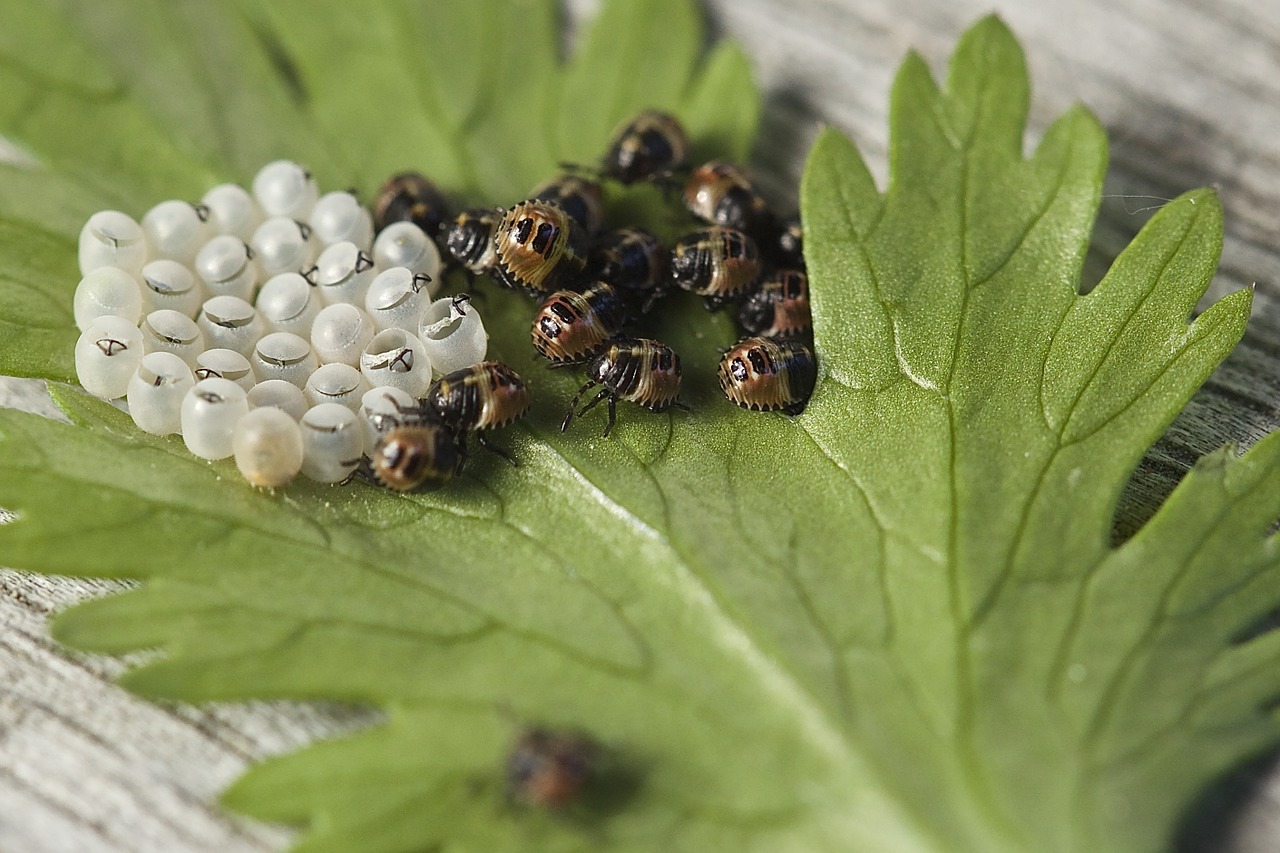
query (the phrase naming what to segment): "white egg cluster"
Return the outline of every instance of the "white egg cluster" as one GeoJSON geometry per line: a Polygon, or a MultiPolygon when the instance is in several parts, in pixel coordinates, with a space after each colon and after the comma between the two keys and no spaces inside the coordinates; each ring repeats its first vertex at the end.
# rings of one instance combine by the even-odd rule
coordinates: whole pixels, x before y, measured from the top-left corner
{"type": "Polygon", "coordinates": [[[75,348],[76,374],[86,390],[102,399],[120,401],[139,428],[154,435],[180,434],[191,453],[211,461],[233,456],[244,477],[255,486],[280,487],[300,473],[319,482],[334,483],[349,479],[391,415],[418,402],[436,376],[485,360],[488,338],[480,317],[463,296],[437,299],[442,258],[434,240],[411,222],[393,222],[374,237],[372,214],[349,192],[320,193],[309,171],[282,159],[265,165],[254,178],[251,192],[233,183],[214,187],[196,204],[174,200],[159,203],[137,220],[117,210],[91,215],[78,237],[81,279],[74,297],[74,317],[81,334],[75,348]]]}

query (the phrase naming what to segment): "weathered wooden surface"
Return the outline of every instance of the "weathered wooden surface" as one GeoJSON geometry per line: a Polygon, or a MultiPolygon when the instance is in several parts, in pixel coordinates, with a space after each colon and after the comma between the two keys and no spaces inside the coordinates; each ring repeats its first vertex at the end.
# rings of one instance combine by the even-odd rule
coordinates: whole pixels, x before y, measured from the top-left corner
{"type": "MultiPolygon", "coordinates": [[[[1248,444],[1280,422],[1275,396],[1280,380],[1280,255],[1275,239],[1280,200],[1280,4],[1253,0],[995,0],[719,0],[711,4],[716,28],[746,44],[768,96],[759,162],[773,190],[785,194],[798,178],[805,151],[821,122],[831,123],[855,138],[882,182],[885,172],[887,91],[904,52],[915,47],[938,70],[963,29],[993,8],[1005,18],[1026,47],[1034,85],[1031,130],[1034,140],[1063,109],[1080,100],[1094,109],[1111,136],[1113,158],[1091,271],[1096,276],[1146,220],[1149,206],[1205,183],[1219,188],[1225,204],[1227,235],[1221,271],[1209,296],[1257,283],[1254,316],[1246,339],[1144,462],[1120,514],[1122,532],[1138,524],[1198,455],[1227,441],[1248,444]]],[[[216,793],[252,761],[377,719],[373,711],[280,703],[195,708],[152,704],[133,698],[110,682],[129,662],[67,653],[47,637],[48,614],[84,597],[110,593],[120,585],[28,576],[0,570],[0,851],[251,851],[278,849],[289,841],[287,830],[230,819],[211,804],[216,793]]],[[[1207,794],[1208,805],[1180,843],[1186,850],[1255,853],[1280,849],[1280,782],[1265,757],[1231,783],[1207,794]]],[[[50,410],[33,383],[0,383],[0,404],[50,410]]],[[[592,2],[570,3],[575,16],[591,10],[592,2]]]]}

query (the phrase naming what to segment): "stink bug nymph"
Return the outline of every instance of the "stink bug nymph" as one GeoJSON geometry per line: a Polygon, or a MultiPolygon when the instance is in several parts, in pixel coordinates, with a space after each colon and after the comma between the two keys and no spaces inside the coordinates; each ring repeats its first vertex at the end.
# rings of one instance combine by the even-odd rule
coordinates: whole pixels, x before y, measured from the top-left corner
{"type": "Polygon", "coordinates": [[[715,310],[747,294],[761,274],[762,265],[757,245],[753,239],[740,230],[718,226],[714,226],[687,235],[676,243],[670,254],[670,278],[680,288],[704,297],[708,310],[715,310]]]}
{"type": "Polygon", "coordinates": [[[755,187],[745,169],[735,164],[722,161],[711,161],[695,169],[686,183],[683,192],[683,200],[686,207],[694,216],[709,224],[735,228],[758,237],[772,229],[773,217],[767,202],[755,187]]]}
{"type": "Polygon", "coordinates": [[[534,294],[543,294],[570,287],[581,280],[585,267],[585,260],[579,250],[574,221],[560,206],[552,202],[529,200],[520,203],[507,210],[497,228],[495,239],[496,260],[491,273],[506,287],[523,289],[534,294]]]}
{"type": "Polygon", "coordinates": [[[487,431],[504,426],[524,416],[530,407],[529,391],[524,381],[509,365],[496,361],[486,361],[446,374],[432,385],[423,401],[424,408],[457,435],[459,452],[465,460],[465,435],[474,432],[482,445],[513,462],[508,454],[491,445],[483,435],[487,431]]]}
{"type": "Polygon", "coordinates": [[[498,227],[503,215],[501,210],[478,208],[464,211],[457,216],[447,231],[445,242],[449,254],[469,272],[474,275],[484,274],[492,269],[497,259],[495,240],[498,227]]]}
{"type": "Polygon", "coordinates": [[[618,333],[626,319],[626,310],[619,292],[608,283],[598,282],[581,293],[570,291],[557,291],[544,301],[534,319],[531,332],[534,347],[542,355],[557,364],[568,364],[584,361],[604,343],[618,333]]]}
{"type": "Polygon", "coordinates": [[[380,436],[371,453],[369,461],[369,471],[373,479],[390,490],[404,492],[420,488],[435,489],[448,483],[462,467],[454,434],[443,426],[427,419],[420,418],[396,425],[380,436]]]}
{"type": "Polygon", "coordinates": [[[574,410],[583,394],[596,385],[604,386],[576,415],[580,416],[607,398],[609,414],[604,437],[609,435],[616,422],[616,404],[619,399],[628,400],[654,412],[662,412],[676,405],[681,383],[680,357],[668,346],[651,338],[620,339],[604,347],[587,365],[588,380],[572,399],[561,428],[565,432],[576,414],[574,410]]]}
{"type": "Polygon", "coordinates": [[[803,411],[813,390],[816,379],[816,366],[813,353],[805,344],[792,340],[774,340],[762,337],[748,337],[738,342],[724,354],[719,367],[718,376],[722,390],[730,401],[744,408],[757,411],[780,411],[797,416],[803,411]]]}
{"type": "Polygon", "coordinates": [[[577,801],[591,778],[598,750],[591,740],[580,734],[554,731],[533,727],[522,734],[512,748],[506,760],[506,775],[510,799],[521,805],[551,809],[563,808],[577,801]]]}
{"type": "Polygon", "coordinates": [[[673,171],[684,165],[688,150],[687,136],[680,122],[672,115],[656,110],[645,110],[616,129],[601,165],[601,173],[626,185],[643,180],[661,180],[669,177],[673,171]]]}
{"type": "Polygon", "coordinates": [[[806,273],[797,270],[780,270],[766,280],[759,289],[745,301],[739,315],[740,325],[748,334],[771,338],[808,338],[812,333],[812,322],[806,273]]]}
{"type": "Polygon", "coordinates": [[[449,203],[441,191],[422,174],[410,171],[396,174],[387,180],[378,193],[372,206],[373,217],[376,230],[380,231],[392,222],[409,221],[414,223],[433,239],[438,238],[450,218],[449,203]]]}
{"type": "Polygon", "coordinates": [[[603,189],[599,183],[580,176],[567,174],[558,176],[535,188],[528,197],[533,200],[550,201],[560,206],[577,224],[589,238],[600,232],[604,221],[604,204],[603,189]]]}
{"type": "Polygon", "coordinates": [[[668,254],[661,242],[655,235],[641,228],[627,227],[606,233],[593,247],[589,256],[589,268],[597,279],[606,282],[645,305],[644,312],[662,292],[667,270],[668,254]]]}

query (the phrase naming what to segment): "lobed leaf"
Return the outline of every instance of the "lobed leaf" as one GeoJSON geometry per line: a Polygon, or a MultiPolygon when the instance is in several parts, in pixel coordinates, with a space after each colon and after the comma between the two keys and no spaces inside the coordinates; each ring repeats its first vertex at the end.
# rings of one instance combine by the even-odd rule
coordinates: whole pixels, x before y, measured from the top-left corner
{"type": "MultiPolygon", "coordinates": [[[[109,652],[158,647],[164,654],[123,679],[143,695],[190,701],[288,696],[377,703],[390,711],[386,726],[263,764],[225,794],[230,807],[264,819],[306,824],[303,850],[516,849],[865,850],[1158,850],[1177,811],[1211,775],[1277,737],[1275,719],[1261,710],[1278,692],[1276,639],[1248,631],[1277,598],[1272,520],[1280,510],[1277,440],[1202,461],[1142,532],[1118,548],[1109,543],[1114,506],[1135,463],[1243,332],[1250,294],[1232,294],[1189,323],[1221,247],[1221,207],[1212,192],[1195,190],[1162,209],[1088,296],[1076,292],[1107,158],[1103,133],[1085,109],[1071,110],[1023,157],[1028,85],[1021,49],[993,17],[962,38],[942,89],[913,55],[893,85],[890,186],[881,194],[851,142],[827,130],[809,155],[801,195],[821,377],[809,408],[797,420],[731,410],[711,377],[731,324],[684,299],[658,329],[685,356],[687,413],[624,411],[609,441],[593,414],[562,435],[558,424],[576,380],[542,371],[525,344],[529,307],[494,292],[482,305],[497,350],[531,381],[534,412],[503,438],[521,466],[481,454],[447,491],[409,495],[298,483],[276,493],[248,489],[230,464],[194,460],[176,439],[141,435],[121,412],[65,386],[52,386],[71,426],[0,410],[0,503],[20,516],[0,531],[0,562],[34,571],[144,578],[141,589],[77,606],[56,619],[55,635],[78,648],[109,652]],[[565,814],[545,814],[511,804],[501,770],[505,749],[525,722],[581,728],[605,747],[594,789],[565,814]]],[[[37,154],[37,168],[0,170],[0,252],[20,286],[0,288],[4,371],[69,380],[75,217],[108,198],[137,214],[160,199],[247,177],[262,159],[307,158],[323,180],[371,191],[391,171],[420,166],[471,205],[515,198],[566,160],[591,163],[619,120],[643,105],[672,109],[686,119],[698,152],[747,152],[761,106],[740,50],[721,44],[699,65],[703,35],[695,8],[683,0],[606,3],[577,55],[558,60],[559,6],[546,0],[350,7],[331,2],[212,6],[15,6],[32,39],[0,41],[0,78],[40,102],[34,118],[0,109],[0,131],[37,154]],[[81,106],[110,131],[104,146],[73,132],[81,106]],[[37,186],[72,207],[42,228],[50,207],[20,203],[37,186]],[[130,27],[161,65],[118,44],[130,27]]]]}

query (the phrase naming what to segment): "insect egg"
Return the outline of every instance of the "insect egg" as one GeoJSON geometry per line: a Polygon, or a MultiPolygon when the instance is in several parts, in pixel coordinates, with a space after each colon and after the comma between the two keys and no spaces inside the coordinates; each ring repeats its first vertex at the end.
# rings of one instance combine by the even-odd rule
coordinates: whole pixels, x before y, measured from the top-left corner
{"type": "Polygon", "coordinates": [[[144,352],[166,351],[181,357],[193,370],[196,365],[196,357],[207,348],[203,333],[194,320],[172,309],[159,309],[148,314],[143,319],[140,329],[142,335],[144,352]]]}
{"type": "Polygon", "coordinates": [[[670,256],[670,275],[675,284],[683,289],[704,297],[708,310],[714,310],[746,294],[759,278],[762,267],[757,244],[746,234],[735,229],[714,226],[688,235],[675,243],[670,256]]]}
{"type": "Polygon", "coordinates": [[[376,482],[391,490],[404,492],[419,488],[433,489],[441,487],[451,480],[459,469],[457,444],[453,434],[439,423],[423,422],[396,426],[380,436],[370,455],[370,469],[376,482]]]}
{"type": "Polygon", "coordinates": [[[264,217],[260,207],[250,194],[240,185],[227,183],[213,187],[201,198],[201,203],[208,211],[208,223],[214,234],[223,234],[233,236],[247,243],[264,217]]]}
{"type": "Polygon", "coordinates": [[[210,295],[227,295],[250,301],[259,279],[259,270],[253,259],[249,246],[236,237],[228,235],[220,235],[213,238],[199,250],[196,257],[194,271],[205,284],[210,295]]]}
{"type": "Polygon", "coordinates": [[[510,208],[500,221],[495,237],[496,261],[491,271],[495,278],[506,287],[522,289],[534,294],[548,293],[571,287],[581,280],[585,267],[585,260],[579,251],[574,221],[555,203],[540,201],[524,201],[510,208]]]}
{"type": "Polygon", "coordinates": [[[240,386],[229,380],[217,377],[197,381],[183,399],[180,412],[183,441],[193,455],[209,460],[223,459],[233,454],[232,436],[236,421],[248,411],[246,392],[240,386]]]}
{"type": "Polygon", "coordinates": [[[346,480],[357,470],[363,455],[364,437],[355,413],[351,409],[336,403],[322,403],[309,409],[300,420],[303,448],[302,473],[313,481],[324,483],[338,483],[346,480]]]}
{"type": "Polygon", "coordinates": [[[365,346],[360,356],[360,369],[372,387],[390,386],[402,389],[414,397],[421,397],[430,385],[431,377],[431,365],[422,344],[415,335],[398,328],[391,328],[378,333],[365,346]]]}
{"type": "Polygon", "coordinates": [[[256,384],[248,391],[247,397],[250,408],[273,407],[283,411],[295,420],[299,420],[309,408],[303,389],[283,379],[270,379],[256,384]]]}
{"type": "Polygon", "coordinates": [[[422,318],[418,336],[434,371],[441,374],[446,374],[483,361],[487,353],[488,335],[479,313],[464,294],[455,297],[437,300],[428,307],[422,318]]]}
{"type": "Polygon", "coordinates": [[[115,267],[99,267],[85,275],[76,288],[73,300],[73,314],[77,328],[83,330],[95,319],[102,316],[116,316],[136,324],[141,317],[143,305],[142,288],[134,275],[115,267]]]}
{"type": "Polygon", "coordinates": [[[256,229],[250,241],[261,275],[267,277],[286,272],[297,272],[309,267],[316,260],[318,240],[312,239],[313,233],[309,225],[285,216],[275,216],[267,219],[256,229]]]}
{"type": "Polygon", "coordinates": [[[321,365],[308,379],[303,390],[308,403],[313,406],[325,402],[337,403],[357,411],[364,394],[371,389],[369,383],[357,369],[347,364],[335,362],[321,365]]]}
{"type": "Polygon", "coordinates": [[[615,131],[601,165],[602,173],[624,184],[664,178],[684,164],[688,148],[687,138],[682,126],[674,116],[657,110],[646,110],[619,126],[615,131]]]}
{"type": "Polygon", "coordinates": [[[422,274],[415,274],[406,267],[393,267],[380,272],[373,280],[365,296],[364,306],[378,332],[388,328],[401,328],[411,332],[417,332],[419,322],[439,285],[422,274]]]}
{"type": "Polygon", "coordinates": [[[182,359],[170,352],[152,352],[144,355],[134,375],[129,382],[126,397],[130,414],[135,424],[145,432],[155,435],[168,435],[181,431],[181,404],[187,393],[194,385],[195,381],[192,370],[182,359]]]}
{"type": "Polygon", "coordinates": [[[459,214],[447,231],[446,247],[450,255],[471,273],[477,275],[485,273],[492,269],[497,260],[495,240],[497,229],[502,220],[503,211],[479,208],[465,211],[459,214]]]}
{"type": "Polygon", "coordinates": [[[340,242],[327,247],[320,255],[313,269],[306,275],[317,286],[322,302],[327,305],[346,303],[357,305],[364,304],[367,292],[376,274],[374,258],[351,242],[340,242]]]}
{"type": "Polygon", "coordinates": [[[531,330],[533,345],[538,352],[555,363],[575,363],[587,359],[606,341],[619,333],[626,318],[627,312],[618,291],[608,283],[598,282],[581,293],[560,291],[551,295],[543,302],[534,318],[531,330]]]}
{"type": "Polygon", "coordinates": [[[395,222],[406,221],[413,223],[433,239],[439,237],[451,216],[447,199],[426,177],[416,172],[404,172],[392,176],[381,188],[373,204],[373,218],[378,231],[395,222]]]}
{"type": "Polygon", "coordinates": [[[211,348],[197,356],[194,375],[197,380],[213,377],[221,377],[234,382],[247,392],[256,384],[249,362],[241,353],[234,350],[222,348],[211,348]]]}
{"type": "Polygon", "coordinates": [[[290,333],[279,332],[266,335],[258,341],[249,358],[253,370],[258,382],[274,379],[282,379],[302,388],[319,364],[310,344],[305,339],[290,333]]]}
{"type": "Polygon", "coordinates": [[[119,211],[105,210],[96,213],[89,217],[79,234],[78,257],[81,274],[85,275],[97,268],[107,266],[116,267],[137,275],[148,258],[149,249],[143,229],[133,218],[119,211]]]}
{"type": "Polygon", "coordinates": [[[209,212],[207,207],[178,200],[168,200],[155,205],[142,217],[141,226],[147,237],[155,257],[174,260],[188,266],[193,263],[196,253],[213,234],[207,223],[209,212]]]}
{"type": "Polygon", "coordinates": [[[272,277],[263,285],[257,297],[256,307],[267,329],[276,332],[289,332],[305,338],[310,338],[313,323],[322,308],[320,297],[316,293],[316,287],[299,273],[283,273],[272,277]]]}
{"type": "Polygon", "coordinates": [[[398,266],[408,267],[412,272],[424,274],[435,280],[440,274],[441,258],[435,242],[420,228],[412,222],[403,221],[391,223],[378,234],[373,244],[373,259],[379,270],[383,270],[398,266]]]}
{"type": "Polygon", "coordinates": [[[779,410],[796,416],[805,408],[816,381],[816,367],[812,351],[802,342],[791,340],[776,340],[760,337],[748,337],[738,342],[724,354],[719,367],[718,378],[723,392],[730,401],[744,408],[759,411],[779,410]]]}
{"type": "Polygon", "coordinates": [[[681,364],[679,356],[668,346],[652,339],[636,338],[614,341],[601,350],[587,365],[588,380],[572,399],[561,429],[566,430],[575,415],[574,409],[584,393],[598,384],[603,388],[575,414],[579,417],[604,400],[608,400],[608,421],[603,435],[607,438],[616,422],[616,404],[619,399],[631,401],[653,412],[662,412],[676,405],[681,385],[681,364]]]}
{"type": "Polygon", "coordinates": [[[254,177],[252,184],[253,194],[266,216],[282,216],[300,219],[306,219],[317,200],[318,192],[315,181],[310,172],[296,163],[285,160],[277,160],[263,166],[254,177]]]}
{"type": "Polygon", "coordinates": [[[510,798],[523,805],[552,809],[563,808],[575,802],[590,781],[597,755],[597,746],[583,735],[534,728],[523,733],[511,750],[506,760],[506,772],[510,798]]]}
{"type": "Polygon", "coordinates": [[[321,363],[342,363],[355,367],[360,364],[360,354],[376,333],[374,325],[367,313],[353,305],[338,302],[321,310],[312,326],[310,340],[317,357],[321,363]]]}
{"type": "Polygon", "coordinates": [[[148,312],[163,308],[176,310],[190,317],[195,317],[206,298],[203,286],[187,266],[171,259],[158,259],[148,262],[142,269],[142,294],[143,311],[148,312]]]}
{"type": "Polygon", "coordinates": [[[262,488],[274,488],[286,485],[300,472],[303,462],[302,432],[298,422],[280,409],[267,407],[250,410],[236,421],[232,435],[233,456],[242,475],[251,485],[262,488]]]}
{"type": "Polygon", "coordinates": [[[313,229],[313,237],[326,246],[341,242],[350,242],[363,249],[369,248],[373,237],[373,225],[370,212],[360,204],[352,193],[344,191],[329,192],[319,198],[311,212],[309,222],[313,229]]]}
{"type": "Polygon", "coordinates": [[[111,400],[125,396],[131,378],[141,362],[144,353],[143,338],[137,326],[122,317],[106,315],[97,318],[88,324],[75,345],[74,359],[77,378],[86,391],[102,399],[111,400]]]}
{"type": "Polygon", "coordinates": [[[205,301],[195,321],[203,334],[206,348],[226,348],[247,356],[263,334],[265,326],[254,307],[244,300],[233,296],[215,296],[205,301]]]}

